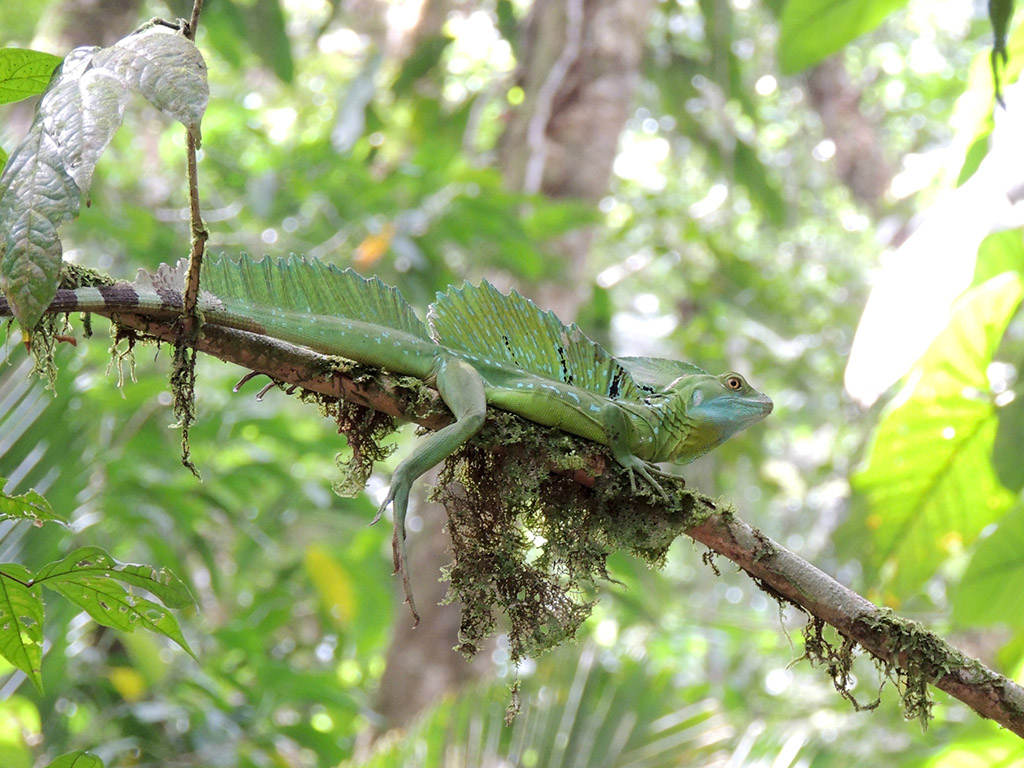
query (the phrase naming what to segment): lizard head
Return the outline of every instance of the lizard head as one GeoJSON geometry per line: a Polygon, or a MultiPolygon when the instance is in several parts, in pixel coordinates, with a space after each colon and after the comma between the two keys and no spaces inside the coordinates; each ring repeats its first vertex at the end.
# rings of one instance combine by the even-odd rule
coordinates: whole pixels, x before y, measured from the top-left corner
{"type": "Polygon", "coordinates": [[[680,463],[688,463],[719,445],[733,435],[762,419],[772,411],[773,404],[770,398],[750,386],[739,373],[728,372],[717,376],[709,374],[685,374],[672,381],[659,395],[668,403],[675,429],[667,428],[660,454],[664,460],[680,463]]]}

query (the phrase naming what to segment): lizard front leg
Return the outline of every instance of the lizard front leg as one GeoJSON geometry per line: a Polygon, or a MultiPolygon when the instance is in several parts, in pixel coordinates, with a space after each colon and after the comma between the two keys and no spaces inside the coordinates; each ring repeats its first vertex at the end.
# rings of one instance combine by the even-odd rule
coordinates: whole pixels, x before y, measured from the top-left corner
{"type": "Polygon", "coordinates": [[[613,402],[607,402],[601,409],[600,417],[613,457],[627,470],[632,494],[636,492],[635,474],[639,474],[666,502],[670,499],[662,486],[654,477],[657,476],[682,481],[682,478],[663,471],[653,464],[642,459],[632,452],[630,437],[634,428],[623,409],[613,402]]]}
{"type": "Polygon", "coordinates": [[[455,357],[441,355],[438,359],[435,385],[445,403],[455,416],[455,422],[425,437],[395,469],[387,496],[379,507],[374,522],[378,520],[389,504],[394,504],[393,556],[395,572],[401,574],[406,598],[417,625],[419,618],[413,598],[408,569],[405,541],[406,531],[405,524],[411,487],[414,481],[428,470],[440,463],[473,436],[484,424],[486,405],[483,380],[478,372],[466,362],[455,357]]]}

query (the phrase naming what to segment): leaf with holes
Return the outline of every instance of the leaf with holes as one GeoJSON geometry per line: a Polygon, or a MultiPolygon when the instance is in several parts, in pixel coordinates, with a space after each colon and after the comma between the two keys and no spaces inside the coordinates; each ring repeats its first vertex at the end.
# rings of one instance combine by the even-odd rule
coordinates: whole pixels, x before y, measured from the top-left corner
{"type": "Polygon", "coordinates": [[[172,572],[165,568],[156,568],[146,565],[116,563],[97,548],[93,547],[78,551],[97,552],[96,558],[106,557],[114,566],[113,573],[115,578],[122,582],[144,589],[152,594],[168,607],[178,609],[187,608],[195,606],[195,601],[185,584],[172,572]]]}
{"type": "Polygon", "coordinates": [[[143,566],[118,563],[99,547],[85,547],[73,551],[61,560],[48,564],[37,573],[34,581],[62,595],[83,609],[96,621],[102,625],[129,632],[141,628],[164,635],[179,644],[186,652],[195,657],[172,614],[163,606],[137,595],[117,582],[142,587],[168,604],[178,606],[194,604],[187,589],[175,576],[165,569],[158,570],[143,566]]]}
{"type": "Polygon", "coordinates": [[[26,567],[17,564],[0,564],[0,653],[6,660],[26,674],[38,690],[42,691],[41,666],[43,639],[43,627],[44,611],[39,587],[31,585],[31,574],[26,567]]]}
{"type": "MultiPolygon", "coordinates": [[[[31,520],[39,525],[45,522],[55,522],[66,524],[66,520],[57,515],[45,498],[32,489],[26,493],[16,496],[12,496],[0,491],[0,520],[31,520]]],[[[5,486],[6,478],[0,477],[0,490],[5,486]]]]}
{"type": "Polygon", "coordinates": [[[955,303],[951,320],[913,370],[901,394],[882,417],[869,450],[867,466],[851,479],[855,493],[853,514],[835,536],[846,555],[859,557],[869,574],[877,579],[884,574],[888,587],[897,598],[914,593],[947,556],[974,540],[985,526],[1000,519],[1010,507],[1014,497],[998,481],[990,458],[997,425],[996,410],[986,373],[1008,323],[1024,295],[1024,284],[1017,273],[1006,273],[968,291],[955,303]]]}

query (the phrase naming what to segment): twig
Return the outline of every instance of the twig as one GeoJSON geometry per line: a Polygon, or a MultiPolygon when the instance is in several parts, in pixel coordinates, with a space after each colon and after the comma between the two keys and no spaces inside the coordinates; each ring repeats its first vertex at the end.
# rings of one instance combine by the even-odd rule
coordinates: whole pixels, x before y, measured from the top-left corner
{"type": "MultiPolygon", "coordinates": [[[[171,380],[174,412],[182,431],[182,463],[198,478],[200,473],[190,458],[189,430],[195,419],[195,351],[193,343],[199,332],[202,320],[198,310],[198,301],[203,258],[209,234],[202,220],[199,198],[197,154],[201,142],[200,125],[194,124],[187,127],[186,147],[191,248],[183,298],[183,306],[178,335],[174,342],[174,360],[171,380]]],[[[182,31],[186,38],[194,42],[204,0],[194,0],[192,14],[182,31]]]]}
{"type": "MultiPolygon", "coordinates": [[[[184,310],[183,335],[187,338],[191,338],[197,330],[198,318],[196,312],[202,263],[205,247],[209,234],[202,220],[199,197],[197,162],[197,152],[201,142],[198,131],[190,128],[187,133],[187,172],[189,191],[189,203],[191,242],[190,258],[184,295],[184,310]]],[[[193,10],[184,32],[188,39],[194,41],[204,0],[194,0],[193,10]]]]}
{"type": "Polygon", "coordinates": [[[190,223],[191,235],[191,249],[184,296],[185,337],[190,337],[194,334],[196,319],[196,311],[202,262],[209,233],[202,220],[199,199],[197,164],[197,152],[200,141],[191,129],[187,135],[187,170],[189,189],[190,223]]]}
{"type": "Polygon", "coordinates": [[[194,42],[199,20],[203,5],[203,0],[194,0],[193,10],[192,11],[185,34],[188,39],[194,42]]]}

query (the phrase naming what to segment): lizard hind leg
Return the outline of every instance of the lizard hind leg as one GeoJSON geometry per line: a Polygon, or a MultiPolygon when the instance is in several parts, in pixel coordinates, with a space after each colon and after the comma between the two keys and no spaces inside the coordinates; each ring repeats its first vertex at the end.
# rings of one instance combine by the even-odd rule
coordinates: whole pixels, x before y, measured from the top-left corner
{"type": "Polygon", "coordinates": [[[373,522],[377,521],[390,503],[394,505],[394,528],[392,544],[395,573],[400,573],[407,602],[417,625],[419,620],[412,593],[405,542],[408,505],[412,483],[420,476],[452,454],[483,427],[486,411],[486,404],[483,379],[473,367],[458,358],[441,356],[436,366],[435,384],[445,403],[455,416],[455,422],[426,437],[414,449],[395,469],[389,491],[379,508],[373,522]]]}

